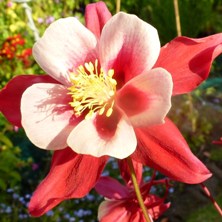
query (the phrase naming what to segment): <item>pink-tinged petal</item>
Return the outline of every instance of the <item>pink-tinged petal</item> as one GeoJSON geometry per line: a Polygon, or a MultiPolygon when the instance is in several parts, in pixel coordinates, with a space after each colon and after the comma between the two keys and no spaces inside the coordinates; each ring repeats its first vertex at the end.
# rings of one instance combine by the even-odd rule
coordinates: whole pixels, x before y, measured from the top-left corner
{"type": "Polygon", "coordinates": [[[51,83],[56,83],[56,81],[49,76],[45,75],[38,75],[40,76],[34,75],[21,75],[13,78],[0,92],[0,112],[2,112],[5,116],[9,122],[10,122],[14,125],[21,127],[21,117],[20,104],[22,95],[25,90],[30,86],[36,83],[42,83],[40,82],[51,83]]]}
{"type": "Polygon", "coordinates": [[[47,176],[40,184],[37,188],[33,195],[29,204],[29,211],[32,216],[40,216],[42,215],[57,205],[62,201],[66,199],[76,198],[80,198],[86,195],[94,186],[104,168],[105,164],[107,160],[107,157],[97,158],[85,155],[78,155],[69,148],[67,148],[62,150],[56,151],[53,156],[52,163],[49,174],[47,176]]]}
{"type": "MultiPolygon", "coordinates": [[[[148,221],[145,219],[143,214],[140,209],[132,215],[131,216],[129,221],[132,222],[144,222],[148,221]]],[[[148,210],[148,214],[150,221],[151,222],[153,222],[153,220],[151,216],[150,214],[149,216],[149,212],[148,210]]]]}
{"type": "Polygon", "coordinates": [[[95,190],[101,195],[109,199],[117,199],[116,200],[129,197],[130,195],[129,189],[125,186],[120,183],[116,180],[110,177],[107,177],[103,176],[102,178],[101,176],[97,183],[95,187],[95,190]]]}
{"type": "Polygon", "coordinates": [[[165,70],[161,68],[156,68],[135,77],[125,84],[122,89],[118,91],[117,96],[117,106],[122,109],[129,119],[133,126],[138,127],[142,127],[151,125],[164,123],[164,119],[169,110],[171,106],[171,98],[173,85],[171,75],[165,70]]]}
{"type": "Polygon", "coordinates": [[[138,147],[132,157],[139,162],[152,167],[159,171],[165,175],[175,180],[186,183],[193,184],[197,184],[202,182],[209,178],[211,174],[205,166],[191,151],[182,135],[175,125],[167,118],[165,124],[146,128],[140,128],[135,129],[136,134],[138,139],[138,147]]]}
{"type": "Polygon", "coordinates": [[[75,18],[70,17],[66,18],[60,19],[51,24],[46,30],[42,38],[39,39],[35,44],[33,48],[33,55],[35,59],[42,69],[47,73],[65,85],[69,84],[69,71],[75,69],[80,65],[82,65],[86,62],[90,61],[94,61],[96,57],[96,53],[95,49],[97,42],[96,37],[75,18]]]}
{"type": "Polygon", "coordinates": [[[106,200],[101,203],[98,210],[98,220],[101,222],[114,222],[112,221],[119,222],[130,222],[131,212],[128,212],[125,205],[125,200],[122,201],[118,200],[117,201],[113,200],[106,200]]]}
{"type": "Polygon", "coordinates": [[[25,91],[22,96],[21,103],[22,125],[29,139],[37,146],[44,149],[62,149],[68,146],[66,142],[68,135],[74,127],[80,120],[74,117],[73,110],[69,104],[71,100],[70,96],[67,93],[67,89],[63,85],[59,84],[41,83],[34,84],[25,91]]]}
{"type": "MultiPolygon", "coordinates": [[[[128,187],[132,187],[133,186],[132,182],[131,175],[128,164],[126,159],[122,159],[124,160],[119,160],[118,162],[121,175],[128,187]]],[[[132,160],[136,176],[138,184],[142,183],[142,177],[143,165],[140,163],[133,160],[132,160]]]]}
{"type": "Polygon", "coordinates": [[[203,38],[198,39],[194,39],[185,37],[178,37],[173,40],[160,49],[161,51],[158,59],[154,67],[161,67],[169,71],[172,75],[174,85],[173,94],[180,94],[189,92],[196,88],[200,84],[208,77],[211,66],[213,61],[218,55],[222,53],[222,34],[216,34],[211,36],[203,38]]]}
{"type": "Polygon", "coordinates": [[[158,35],[157,31],[154,27],[143,21],[134,15],[130,15],[122,12],[118,13],[109,20],[103,28],[100,40],[100,53],[101,65],[106,71],[109,69],[114,69],[115,72],[114,77],[118,83],[117,87],[121,87],[123,83],[146,70],[151,69],[158,57],[160,49],[160,44],[158,35]]]}
{"type": "Polygon", "coordinates": [[[159,218],[165,211],[169,209],[170,205],[170,203],[166,203],[168,204],[164,204],[158,205],[148,210],[150,216],[151,214],[152,216],[152,218],[156,220],[159,219],[159,218]]]}
{"type": "MultiPolygon", "coordinates": [[[[112,221],[121,222],[146,222],[146,221],[140,208],[138,204],[135,200],[130,199],[126,199],[124,200],[107,200],[102,202],[99,207],[98,212],[98,220],[101,222],[114,222],[112,221]]],[[[153,221],[150,215],[150,220],[153,221]]]]}
{"type": "Polygon", "coordinates": [[[137,145],[137,140],[135,135],[134,130],[127,119],[122,117],[118,121],[118,123],[114,123],[107,118],[111,120],[115,121],[115,112],[109,117],[105,117],[104,120],[108,119],[109,125],[104,125],[104,123],[100,121],[101,116],[94,116],[92,119],[84,120],[76,126],[70,134],[67,141],[69,146],[77,153],[82,154],[88,154],[93,156],[98,157],[105,155],[107,155],[121,159],[126,158],[134,152],[137,145]],[[111,130],[111,135],[107,136],[108,133],[105,131],[108,131],[111,130]],[[113,126],[116,129],[113,132],[113,126]],[[104,130],[106,135],[104,137],[104,130]]]}
{"type": "Polygon", "coordinates": [[[101,34],[103,27],[106,23],[112,16],[105,4],[104,2],[98,2],[96,3],[88,4],[86,7],[85,15],[86,27],[93,32],[96,37],[99,38],[101,34]]]}
{"type": "Polygon", "coordinates": [[[151,215],[153,219],[157,219],[170,207],[170,203],[167,203],[165,204],[163,199],[157,196],[153,195],[150,195],[146,197],[144,201],[146,207],[147,207],[149,215],[151,215]]]}

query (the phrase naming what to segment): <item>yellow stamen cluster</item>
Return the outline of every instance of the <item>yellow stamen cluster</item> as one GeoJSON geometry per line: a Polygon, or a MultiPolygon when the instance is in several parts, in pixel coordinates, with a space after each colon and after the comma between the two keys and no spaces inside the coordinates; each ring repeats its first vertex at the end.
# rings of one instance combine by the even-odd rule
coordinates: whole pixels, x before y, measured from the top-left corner
{"type": "Polygon", "coordinates": [[[94,66],[92,62],[83,64],[85,66],[79,66],[76,72],[70,72],[70,78],[72,85],[69,89],[71,91],[68,93],[72,95],[73,101],[69,103],[74,109],[74,111],[77,116],[81,115],[84,110],[89,110],[88,114],[84,117],[87,119],[91,118],[96,111],[101,115],[105,113],[108,118],[113,112],[114,101],[113,97],[114,97],[116,91],[116,87],[117,83],[115,79],[112,78],[114,74],[114,70],[110,70],[106,74],[102,68],[98,71],[98,60],[96,60],[94,66]]]}

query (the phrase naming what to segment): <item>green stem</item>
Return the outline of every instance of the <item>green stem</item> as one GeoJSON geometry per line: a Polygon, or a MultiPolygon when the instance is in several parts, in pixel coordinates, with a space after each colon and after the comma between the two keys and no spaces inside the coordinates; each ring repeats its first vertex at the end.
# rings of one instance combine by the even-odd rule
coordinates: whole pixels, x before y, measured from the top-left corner
{"type": "Polygon", "coordinates": [[[195,131],[196,133],[196,123],[197,119],[195,114],[194,116],[194,110],[193,99],[191,93],[188,93],[187,97],[188,96],[189,105],[188,103],[189,107],[190,114],[192,114],[191,119],[191,126],[193,134],[195,131]]]}
{"type": "Polygon", "coordinates": [[[180,17],[179,11],[178,0],[175,0],[173,1],[174,5],[175,16],[176,24],[177,36],[181,36],[182,34],[181,30],[180,17]]]}
{"type": "Polygon", "coordinates": [[[146,206],[145,207],[144,203],[140,190],[136,177],[134,167],[132,161],[130,157],[128,157],[127,160],[128,166],[130,170],[131,177],[135,191],[140,207],[146,220],[146,222],[151,222],[150,218],[147,211],[146,206]]]}
{"type": "MultiPolygon", "coordinates": [[[[179,7],[178,0],[173,0],[174,6],[175,18],[176,26],[177,36],[181,36],[182,35],[180,18],[179,7]]],[[[192,96],[189,92],[188,94],[189,108],[190,113],[193,114],[194,112],[193,101],[192,96]]],[[[196,130],[196,117],[194,116],[195,117],[191,117],[192,132],[195,132],[196,130]]]]}
{"type": "Polygon", "coordinates": [[[117,14],[120,10],[121,4],[121,0],[116,0],[116,12],[117,14]]]}

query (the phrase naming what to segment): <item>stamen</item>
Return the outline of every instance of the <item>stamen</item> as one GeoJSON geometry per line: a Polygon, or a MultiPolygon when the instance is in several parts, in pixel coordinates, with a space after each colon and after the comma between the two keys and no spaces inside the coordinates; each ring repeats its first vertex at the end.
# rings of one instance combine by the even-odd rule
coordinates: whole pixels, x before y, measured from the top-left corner
{"type": "Polygon", "coordinates": [[[106,116],[110,117],[113,111],[114,101],[113,97],[114,97],[116,91],[116,87],[117,83],[115,79],[112,78],[114,74],[114,70],[108,70],[107,75],[102,68],[98,71],[98,60],[95,60],[94,66],[92,62],[86,63],[82,66],[83,65],[79,66],[76,72],[70,72],[70,78],[72,85],[69,89],[70,90],[69,94],[73,97],[73,101],[69,103],[74,109],[75,114],[78,116],[82,114],[84,110],[89,110],[85,118],[88,119],[92,117],[94,113],[98,112],[99,115],[103,115],[106,110],[106,116]]]}

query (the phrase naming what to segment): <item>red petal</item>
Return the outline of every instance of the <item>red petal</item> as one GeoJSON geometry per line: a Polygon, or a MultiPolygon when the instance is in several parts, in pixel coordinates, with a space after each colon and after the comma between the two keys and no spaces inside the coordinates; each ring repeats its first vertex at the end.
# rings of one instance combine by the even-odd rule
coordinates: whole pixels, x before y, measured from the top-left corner
{"type": "MultiPolygon", "coordinates": [[[[131,179],[131,176],[128,164],[126,159],[122,159],[124,160],[119,160],[118,162],[122,178],[124,179],[125,183],[129,186],[133,186],[131,179]]],[[[140,163],[132,160],[136,176],[138,184],[142,183],[142,177],[143,165],[140,163]]]]}
{"type": "Polygon", "coordinates": [[[135,87],[131,84],[127,85],[125,85],[122,89],[118,91],[116,98],[116,101],[119,108],[121,108],[128,117],[135,115],[137,115],[147,109],[149,109],[149,99],[147,93],[144,92],[138,88],[135,87]]]}
{"type": "Polygon", "coordinates": [[[119,111],[120,110],[114,109],[111,116],[108,119],[106,115],[97,115],[95,118],[94,124],[98,133],[101,138],[106,139],[110,139],[115,135],[118,125],[119,121],[120,122],[122,115],[119,111]]]}
{"type": "Polygon", "coordinates": [[[120,182],[110,177],[104,176],[102,176],[98,181],[95,187],[95,190],[101,195],[109,199],[113,199],[116,200],[120,199],[129,198],[130,197],[130,193],[128,188],[120,183],[120,182]]]}
{"type": "Polygon", "coordinates": [[[152,217],[153,219],[157,220],[170,206],[170,204],[168,203],[165,204],[163,199],[157,196],[153,195],[150,195],[146,197],[144,203],[145,201],[145,206],[147,207],[148,211],[148,212],[152,217]]]}
{"type": "Polygon", "coordinates": [[[152,167],[161,172],[172,179],[180,181],[186,183],[195,184],[203,182],[211,176],[211,174],[202,162],[191,152],[189,147],[182,135],[175,125],[167,118],[165,124],[147,128],[135,129],[137,135],[138,141],[138,147],[132,157],[134,158],[139,162],[152,167]]]}
{"type": "Polygon", "coordinates": [[[107,8],[104,2],[99,2],[97,3],[89,4],[86,6],[85,19],[86,23],[86,27],[90,30],[99,38],[101,34],[103,27],[106,23],[112,16],[108,9],[107,8]]]}
{"type": "Polygon", "coordinates": [[[29,204],[29,211],[32,216],[40,216],[42,215],[57,205],[62,201],[66,199],[76,198],[80,198],[84,196],[93,188],[101,173],[106,163],[107,157],[100,158],[96,158],[91,156],[83,155],[79,155],[73,152],[69,147],[63,150],[55,151],[52,161],[50,172],[37,188],[33,195],[29,204]]]}
{"type": "Polygon", "coordinates": [[[198,39],[194,39],[185,37],[178,37],[173,40],[160,49],[161,51],[158,59],[154,67],[162,67],[171,73],[172,75],[174,85],[173,94],[180,94],[189,92],[196,88],[200,84],[208,77],[212,62],[218,55],[222,53],[222,34],[218,34],[207,37],[198,39]]]}
{"type": "Polygon", "coordinates": [[[14,125],[21,127],[21,120],[20,103],[22,95],[25,90],[32,85],[36,83],[52,83],[57,82],[49,76],[47,75],[19,75],[21,76],[14,77],[0,92],[0,110],[5,116],[8,120],[10,122],[14,125]]]}

